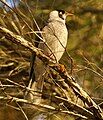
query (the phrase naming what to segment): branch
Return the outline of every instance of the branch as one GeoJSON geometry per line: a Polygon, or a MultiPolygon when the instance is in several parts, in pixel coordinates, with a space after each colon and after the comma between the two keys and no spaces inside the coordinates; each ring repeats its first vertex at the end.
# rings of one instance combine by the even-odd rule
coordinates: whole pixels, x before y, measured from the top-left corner
{"type": "Polygon", "coordinates": [[[103,118],[103,114],[101,109],[90,97],[78,84],[72,76],[69,76],[65,68],[64,71],[61,71],[60,69],[60,65],[51,65],[53,66],[49,66],[51,67],[58,72],[61,77],[63,78],[65,83],[70,87],[71,87],[71,88],[75,94],[77,96],[85,103],[89,106],[89,110],[92,111],[96,119],[97,117],[98,119],[99,120],[99,119],[102,120],[103,118]]]}
{"type": "Polygon", "coordinates": [[[73,113],[75,112],[64,111],[61,109],[57,109],[54,107],[47,105],[42,104],[38,104],[30,102],[26,101],[28,100],[21,99],[14,97],[9,96],[5,97],[4,96],[0,96],[0,100],[3,101],[1,100],[5,101],[4,100],[6,101],[15,102],[19,105],[19,110],[22,110],[22,111],[26,118],[26,120],[28,120],[28,119],[23,110],[19,104],[17,103],[23,103],[35,106],[36,107],[43,108],[53,112],[57,112],[64,113],[75,116],[75,117],[79,117],[83,119],[87,119],[88,118],[84,116],[79,114],[73,113]]]}
{"type": "MultiPolygon", "coordinates": [[[[64,103],[65,106],[69,109],[73,111],[77,111],[76,112],[81,114],[82,115],[87,117],[88,118],[93,119],[94,117],[93,118],[93,113],[86,109],[77,104],[75,104],[75,103],[61,97],[56,96],[43,93],[39,93],[43,95],[43,97],[47,98],[51,98],[51,101],[55,102],[59,101],[59,103],[64,103]]],[[[15,88],[17,86],[25,90],[25,89],[30,92],[37,92],[35,91],[34,90],[29,88],[22,85],[19,85],[19,84],[8,79],[4,79],[7,81],[15,85],[15,88]]],[[[10,86],[4,85],[1,86],[3,87],[7,86],[8,87],[13,87],[9,85],[10,86]]],[[[18,95],[13,96],[15,95],[10,95],[9,93],[9,96],[15,97],[16,96],[18,95]]]]}
{"type": "Polygon", "coordinates": [[[64,107],[65,105],[68,110],[70,109],[72,111],[76,111],[77,113],[81,113],[80,114],[85,116],[90,119],[94,119],[93,113],[88,110],[73,102],[61,97],[52,95],[51,97],[49,94],[42,93],[44,94],[42,95],[46,98],[51,98],[51,101],[56,102],[60,101],[59,102],[59,103],[63,103],[64,105],[64,107]]]}
{"type": "Polygon", "coordinates": [[[14,33],[3,27],[0,27],[0,32],[3,34],[1,35],[6,37],[5,38],[19,45],[21,45],[33,52],[38,56],[36,57],[39,57],[44,63],[48,65],[53,69],[58,72],[61,77],[63,78],[65,83],[70,87],[71,87],[71,88],[75,94],[77,96],[85,103],[89,106],[89,111],[90,109],[93,113],[96,119],[101,120],[103,119],[103,114],[101,109],[90,97],[77,83],[74,79],[73,77],[69,76],[66,70],[67,69],[61,70],[60,67],[61,69],[61,65],[59,64],[55,64],[55,62],[41,52],[40,49],[35,48],[32,44],[32,43],[29,42],[22,37],[18,35],[15,35],[14,33]]]}
{"type": "Polygon", "coordinates": [[[46,64],[54,63],[56,63],[52,61],[54,60],[52,60],[44,54],[41,52],[41,50],[35,47],[34,46],[34,45],[26,40],[22,37],[18,35],[15,35],[14,33],[7,29],[1,26],[0,27],[0,34],[3,36],[1,37],[5,36],[5,38],[13,42],[14,43],[21,45],[26,48],[30,50],[32,52],[36,53],[36,56],[40,58],[45,64],[48,63],[46,64]]]}

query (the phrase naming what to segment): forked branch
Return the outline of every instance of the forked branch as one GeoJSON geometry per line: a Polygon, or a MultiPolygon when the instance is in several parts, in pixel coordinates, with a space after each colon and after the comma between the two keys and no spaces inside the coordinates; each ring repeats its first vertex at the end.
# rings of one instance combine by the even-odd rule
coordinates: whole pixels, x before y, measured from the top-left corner
{"type": "Polygon", "coordinates": [[[21,45],[26,48],[35,53],[39,59],[41,59],[44,63],[45,64],[49,65],[49,67],[50,67],[59,73],[59,75],[63,78],[65,83],[70,87],[71,87],[71,88],[75,94],[77,96],[85,103],[88,105],[89,109],[93,114],[96,120],[99,119],[97,120],[102,120],[103,118],[103,113],[101,109],[90,97],[82,88],[83,87],[80,87],[72,76],[68,75],[68,71],[67,73],[66,69],[62,70],[61,69],[60,70],[61,66],[60,64],[55,64],[55,62],[48,57],[42,53],[40,49],[38,49],[32,45],[33,44],[29,42],[22,37],[18,35],[15,35],[14,33],[3,27],[0,27],[0,34],[3,36],[1,37],[5,36],[5,38],[11,41],[16,44],[21,45]]]}

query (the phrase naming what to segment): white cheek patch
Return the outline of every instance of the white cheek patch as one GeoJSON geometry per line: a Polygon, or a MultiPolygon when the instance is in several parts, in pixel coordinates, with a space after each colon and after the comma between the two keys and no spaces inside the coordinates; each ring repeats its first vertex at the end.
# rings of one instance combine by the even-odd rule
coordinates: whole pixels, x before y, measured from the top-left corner
{"type": "Polygon", "coordinates": [[[65,14],[63,14],[60,11],[59,16],[61,19],[65,20],[66,19],[66,15],[65,14]],[[60,14],[61,13],[61,14],[60,14]]]}
{"type": "Polygon", "coordinates": [[[66,18],[66,15],[65,14],[62,15],[65,21],[66,18]]]}

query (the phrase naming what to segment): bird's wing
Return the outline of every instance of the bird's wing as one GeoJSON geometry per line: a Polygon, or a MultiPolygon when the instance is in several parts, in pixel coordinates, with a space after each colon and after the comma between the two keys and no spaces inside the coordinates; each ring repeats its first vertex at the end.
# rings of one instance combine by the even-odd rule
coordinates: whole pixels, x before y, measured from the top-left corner
{"type": "MultiPolygon", "coordinates": [[[[35,80],[35,75],[34,71],[35,67],[34,66],[36,58],[36,54],[34,53],[32,53],[30,65],[30,69],[29,78],[29,86],[30,88],[32,84],[35,80]],[[31,80],[32,80],[32,81],[31,82],[31,80]]],[[[36,36],[35,41],[35,47],[39,48],[38,47],[40,42],[40,38],[36,36]]],[[[42,34],[38,33],[39,36],[42,36],[40,35],[42,34]]]]}
{"type": "MultiPolygon", "coordinates": [[[[31,56],[31,62],[30,62],[29,82],[31,79],[33,79],[31,84],[33,83],[34,80],[35,80],[35,73],[34,73],[34,69],[36,68],[34,67],[35,61],[36,60],[36,54],[35,53],[32,53],[32,56],[31,56]]],[[[37,49],[41,40],[40,39],[39,37],[42,37],[41,33],[36,34],[39,35],[35,37],[35,42],[34,43],[36,48],[37,47],[37,49]],[[38,37],[38,36],[40,36],[38,37]]],[[[47,25],[47,22],[44,23],[44,21],[42,21],[42,27],[40,29],[42,31],[43,28],[44,28],[44,26],[46,26],[47,25]]],[[[30,87],[31,87],[31,86],[30,87]]]]}

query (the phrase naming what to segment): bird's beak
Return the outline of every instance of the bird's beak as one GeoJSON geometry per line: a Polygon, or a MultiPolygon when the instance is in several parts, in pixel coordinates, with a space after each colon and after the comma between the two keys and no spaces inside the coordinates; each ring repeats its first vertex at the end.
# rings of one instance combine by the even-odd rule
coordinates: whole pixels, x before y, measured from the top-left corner
{"type": "Polygon", "coordinates": [[[73,16],[75,14],[68,12],[66,12],[66,16],[73,16]]]}

